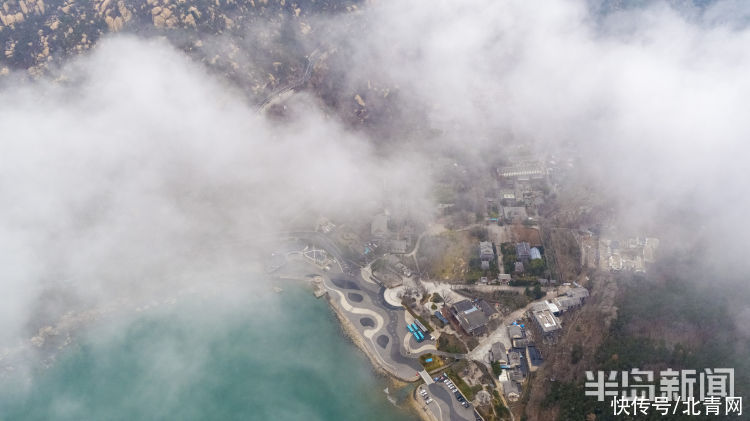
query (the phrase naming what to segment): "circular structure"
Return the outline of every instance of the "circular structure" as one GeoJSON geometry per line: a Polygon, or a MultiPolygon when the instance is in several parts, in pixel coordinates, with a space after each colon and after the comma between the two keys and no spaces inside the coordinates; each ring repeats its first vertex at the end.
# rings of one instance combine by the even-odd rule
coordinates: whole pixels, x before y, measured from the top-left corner
{"type": "Polygon", "coordinates": [[[364,327],[373,327],[375,326],[375,322],[370,318],[368,317],[364,317],[360,319],[360,324],[364,327]]]}
{"type": "Polygon", "coordinates": [[[363,297],[361,294],[357,293],[348,293],[347,296],[352,302],[354,302],[358,303],[363,301],[363,297]]]}
{"type": "Polygon", "coordinates": [[[389,337],[386,335],[379,335],[376,341],[379,346],[385,349],[389,341],[389,337]]]}

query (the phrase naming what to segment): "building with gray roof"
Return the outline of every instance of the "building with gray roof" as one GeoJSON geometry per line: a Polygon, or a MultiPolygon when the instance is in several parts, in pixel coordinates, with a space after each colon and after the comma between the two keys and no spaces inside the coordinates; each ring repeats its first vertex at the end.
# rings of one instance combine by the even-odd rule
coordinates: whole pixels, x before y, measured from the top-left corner
{"type": "Polygon", "coordinates": [[[500,382],[503,389],[503,393],[510,402],[514,402],[520,399],[521,393],[520,388],[516,382],[511,380],[500,382]]]}
{"type": "Polygon", "coordinates": [[[467,299],[458,302],[451,307],[451,312],[461,327],[467,334],[474,335],[480,334],[484,331],[489,320],[488,317],[483,310],[472,301],[467,299]]]}
{"type": "Polygon", "coordinates": [[[487,241],[479,242],[479,256],[482,261],[490,261],[495,258],[493,246],[491,242],[487,241]]]}
{"type": "Polygon", "coordinates": [[[585,298],[589,297],[589,292],[586,288],[582,287],[578,287],[570,289],[566,293],[567,297],[579,298],[582,302],[585,301],[585,298]]]}
{"type": "Polygon", "coordinates": [[[529,243],[525,242],[520,242],[516,244],[516,256],[518,260],[523,261],[528,261],[531,257],[531,251],[529,243]]]}
{"type": "Polygon", "coordinates": [[[521,355],[519,352],[515,351],[510,351],[512,352],[508,352],[508,365],[511,367],[517,367],[521,365],[521,355]]]}
{"type": "Polygon", "coordinates": [[[541,330],[544,336],[548,336],[556,334],[557,332],[561,330],[561,325],[559,321],[555,315],[548,309],[541,311],[536,311],[532,313],[532,317],[535,321],[541,330]]]}
{"type": "Polygon", "coordinates": [[[503,365],[508,365],[508,355],[505,346],[502,342],[497,342],[492,345],[491,349],[492,361],[497,362],[503,365]]]}
{"type": "Polygon", "coordinates": [[[510,336],[511,340],[516,339],[520,339],[525,337],[525,335],[523,331],[520,326],[516,325],[510,325],[507,327],[509,338],[510,336]]]}
{"type": "Polygon", "coordinates": [[[543,362],[544,361],[540,352],[534,345],[530,345],[526,347],[526,355],[530,371],[532,372],[536,371],[543,362]]]}

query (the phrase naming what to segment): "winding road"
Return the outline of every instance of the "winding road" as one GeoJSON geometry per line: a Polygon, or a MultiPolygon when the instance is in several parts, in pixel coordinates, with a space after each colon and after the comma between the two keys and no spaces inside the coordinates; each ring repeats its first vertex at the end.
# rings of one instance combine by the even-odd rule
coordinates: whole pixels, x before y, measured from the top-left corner
{"type": "MultiPolygon", "coordinates": [[[[327,272],[321,270],[320,277],[333,302],[363,337],[369,354],[375,358],[386,371],[398,378],[411,382],[419,379],[418,372],[423,369],[418,360],[419,356],[426,353],[460,359],[468,359],[468,354],[453,354],[440,351],[424,346],[411,354],[404,342],[411,339],[406,328],[406,313],[403,307],[389,304],[384,297],[385,288],[374,282],[364,280],[361,270],[356,270],[354,265],[346,262],[340,249],[324,234],[317,232],[292,232],[284,234],[290,238],[302,240],[326,250],[330,256],[337,261],[338,265],[327,272]],[[356,302],[350,302],[353,293],[357,298],[356,302]],[[368,319],[368,323],[363,323],[364,318],[368,319]]],[[[462,407],[443,383],[436,383],[428,386],[436,402],[429,405],[438,405],[436,416],[442,420],[474,420],[473,411],[462,407]]]]}
{"type": "Polygon", "coordinates": [[[309,55],[305,59],[307,62],[303,76],[297,80],[283,87],[278,88],[260,102],[257,107],[257,112],[262,113],[273,100],[280,97],[284,94],[291,91],[307,82],[311,76],[314,63],[310,58],[318,51],[315,51],[309,55]]]}

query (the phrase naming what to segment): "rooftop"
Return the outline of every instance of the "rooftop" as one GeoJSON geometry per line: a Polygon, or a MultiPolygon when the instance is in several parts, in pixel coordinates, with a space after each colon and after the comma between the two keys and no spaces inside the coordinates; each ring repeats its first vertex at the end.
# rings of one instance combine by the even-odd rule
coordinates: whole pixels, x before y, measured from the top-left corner
{"type": "Polygon", "coordinates": [[[557,319],[551,312],[549,309],[542,311],[537,311],[532,314],[534,318],[544,333],[551,333],[561,329],[561,327],[557,319]]]}
{"type": "Polygon", "coordinates": [[[588,297],[589,297],[589,291],[585,288],[581,287],[577,287],[571,289],[566,292],[566,295],[570,297],[582,299],[588,297]]]}
{"type": "Polygon", "coordinates": [[[518,338],[522,338],[525,336],[520,326],[516,325],[512,325],[508,326],[508,333],[510,338],[513,339],[518,338]]]}
{"type": "Polygon", "coordinates": [[[472,333],[476,330],[486,325],[488,321],[488,318],[486,314],[470,300],[463,300],[453,305],[452,310],[454,315],[461,326],[467,333],[472,333]]]}
{"type": "Polygon", "coordinates": [[[460,301],[453,304],[453,310],[456,312],[462,312],[466,311],[475,307],[473,302],[469,299],[465,299],[460,301]]]}
{"type": "Polygon", "coordinates": [[[521,355],[519,352],[513,351],[508,353],[508,362],[510,366],[519,366],[521,363],[521,355]]]}
{"type": "Polygon", "coordinates": [[[520,396],[520,389],[515,381],[505,381],[500,384],[502,385],[504,394],[509,397],[512,395],[512,396],[516,397],[520,396]]]}
{"type": "Polygon", "coordinates": [[[577,297],[562,296],[564,297],[559,297],[554,300],[561,311],[566,311],[571,308],[581,305],[581,299],[577,297]]]}
{"type": "Polygon", "coordinates": [[[492,345],[491,350],[492,352],[493,358],[496,362],[502,360],[508,362],[508,357],[507,352],[505,346],[502,342],[497,342],[492,345]]]}
{"type": "Polygon", "coordinates": [[[535,346],[531,345],[526,348],[527,350],[527,357],[530,365],[538,366],[541,365],[544,361],[540,352],[535,346]]]}

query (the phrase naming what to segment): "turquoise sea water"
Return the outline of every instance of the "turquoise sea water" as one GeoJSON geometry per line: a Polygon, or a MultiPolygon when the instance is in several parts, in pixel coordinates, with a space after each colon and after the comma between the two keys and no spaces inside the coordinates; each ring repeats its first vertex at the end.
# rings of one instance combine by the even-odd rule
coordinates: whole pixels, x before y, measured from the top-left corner
{"type": "Polygon", "coordinates": [[[222,299],[197,299],[145,313],[129,322],[103,323],[92,329],[61,355],[50,369],[36,370],[29,390],[21,391],[8,380],[3,380],[0,392],[0,420],[349,420],[414,420],[413,416],[389,403],[384,393],[386,381],[374,374],[368,360],[341,332],[337,321],[324,300],[316,300],[303,288],[286,286],[286,291],[247,298],[237,297],[229,303],[222,299]]]}

